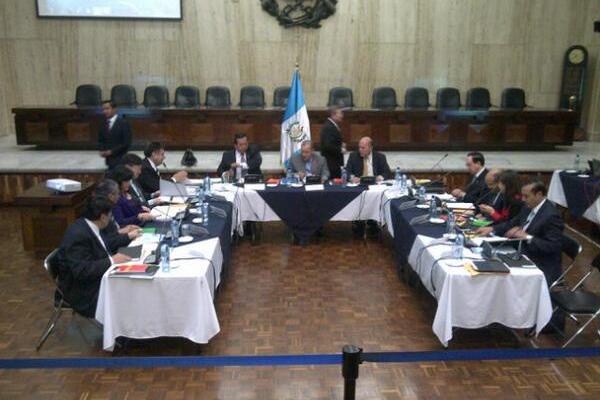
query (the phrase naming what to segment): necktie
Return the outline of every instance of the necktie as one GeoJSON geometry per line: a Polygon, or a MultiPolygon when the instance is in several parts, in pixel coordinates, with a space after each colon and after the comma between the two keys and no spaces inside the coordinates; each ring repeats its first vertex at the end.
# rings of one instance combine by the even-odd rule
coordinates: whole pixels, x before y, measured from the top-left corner
{"type": "Polygon", "coordinates": [[[367,157],[364,157],[363,160],[363,171],[362,176],[369,176],[369,168],[368,161],[367,157]]]}
{"type": "Polygon", "coordinates": [[[527,231],[528,228],[534,218],[536,213],[532,210],[528,216],[524,225],[523,228],[524,231],[527,231]]]}

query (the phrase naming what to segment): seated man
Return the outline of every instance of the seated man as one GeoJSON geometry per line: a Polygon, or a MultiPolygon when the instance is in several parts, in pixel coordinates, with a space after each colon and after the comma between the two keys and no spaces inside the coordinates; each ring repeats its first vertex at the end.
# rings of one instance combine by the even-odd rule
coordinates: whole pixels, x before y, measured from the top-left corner
{"type": "Polygon", "coordinates": [[[161,201],[158,197],[147,199],[146,198],[140,184],[137,181],[141,174],[142,170],[143,161],[140,157],[133,153],[128,153],[123,157],[122,162],[132,173],[133,177],[130,183],[130,194],[136,199],[144,206],[148,207],[152,207],[161,203],[161,201]]]}
{"type": "MultiPolygon", "coordinates": [[[[160,173],[158,170],[158,166],[164,164],[164,160],[166,159],[165,150],[162,144],[158,142],[151,142],[144,152],[145,158],[143,161],[141,174],[138,178],[138,182],[142,189],[147,200],[160,196],[160,173]]],[[[184,182],[187,178],[187,171],[179,171],[170,178],[175,182],[184,182]]]]}
{"type": "Polygon", "coordinates": [[[291,168],[292,172],[297,174],[302,181],[307,176],[320,176],[322,183],[328,180],[330,175],[326,159],[324,157],[313,151],[312,142],[309,140],[304,140],[301,145],[300,153],[293,153],[289,161],[289,167],[291,168]]]}
{"type": "Polygon", "coordinates": [[[258,147],[254,145],[249,145],[246,133],[236,133],[234,136],[234,149],[223,152],[222,159],[217,169],[217,173],[220,177],[226,172],[232,179],[238,180],[248,174],[252,174],[261,175],[261,170],[262,158],[258,147]]]}
{"type": "Polygon", "coordinates": [[[58,275],[58,285],[64,295],[67,302],[80,314],[87,317],[94,317],[95,313],[101,279],[104,274],[111,264],[125,262],[131,260],[128,256],[121,254],[112,254],[105,243],[100,233],[110,222],[112,205],[106,198],[90,198],[82,217],[78,219],[68,227],[61,244],[57,255],[58,275]]]}
{"type": "Polygon", "coordinates": [[[548,285],[552,284],[561,274],[561,249],[563,229],[564,225],[561,217],[555,207],[546,197],[547,189],[542,181],[534,181],[524,185],[521,190],[521,195],[525,206],[517,216],[508,221],[493,227],[479,228],[478,233],[487,235],[493,231],[496,235],[527,240],[523,243],[523,253],[529,257],[544,273],[548,285]]]}
{"type": "Polygon", "coordinates": [[[485,166],[485,159],[482,153],[476,152],[471,152],[467,154],[466,166],[472,177],[465,190],[459,189],[454,189],[451,194],[460,201],[472,203],[477,203],[487,194],[489,190],[485,182],[485,178],[488,172],[485,166]]]}
{"type": "Polygon", "coordinates": [[[351,180],[354,184],[360,182],[360,177],[367,176],[375,176],[377,181],[393,178],[385,154],[373,150],[373,140],[369,137],[364,137],[359,140],[358,147],[358,151],[355,151],[350,154],[346,167],[348,173],[351,177],[351,180]]]}

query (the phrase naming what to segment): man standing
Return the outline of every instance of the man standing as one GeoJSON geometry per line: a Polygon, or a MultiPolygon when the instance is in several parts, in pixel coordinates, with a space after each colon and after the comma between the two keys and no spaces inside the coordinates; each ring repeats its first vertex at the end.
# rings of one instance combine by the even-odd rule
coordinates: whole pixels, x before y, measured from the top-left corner
{"type": "Polygon", "coordinates": [[[303,142],[302,141],[300,153],[294,153],[290,159],[289,165],[293,172],[298,174],[300,179],[303,179],[307,176],[320,176],[322,182],[329,180],[330,173],[325,158],[313,151],[312,142],[307,140],[303,142]]]}
{"type": "MultiPolygon", "coordinates": [[[[164,164],[164,160],[166,159],[164,147],[160,142],[151,142],[144,151],[145,158],[142,163],[142,170],[137,182],[140,185],[146,199],[151,199],[159,196],[160,184],[160,173],[158,170],[158,166],[164,164]]],[[[172,176],[171,180],[175,182],[184,182],[187,178],[187,171],[179,171],[172,176]]]]}
{"type": "Polygon", "coordinates": [[[486,176],[488,171],[485,167],[485,157],[479,152],[471,152],[467,154],[466,166],[472,177],[470,182],[464,190],[460,189],[454,189],[451,194],[456,198],[462,201],[472,203],[477,203],[488,193],[489,189],[485,181],[486,176]]]}
{"type": "Polygon", "coordinates": [[[261,170],[262,158],[257,146],[250,146],[248,140],[246,133],[236,133],[234,136],[234,149],[223,152],[222,159],[217,170],[217,175],[222,176],[224,172],[228,172],[229,176],[237,180],[248,174],[252,174],[261,175],[261,170]]]}
{"type": "Polygon", "coordinates": [[[340,126],[343,120],[343,110],[340,108],[332,108],[330,112],[330,116],[322,127],[320,134],[321,144],[320,142],[321,155],[326,159],[331,178],[341,178],[341,167],[344,163],[343,152],[345,148],[345,143],[342,142],[341,130],[340,126]]]}
{"type": "Polygon", "coordinates": [[[350,175],[354,176],[352,179],[353,183],[358,183],[363,176],[375,176],[378,182],[379,181],[392,178],[392,174],[385,155],[373,150],[373,140],[369,137],[364,137],[359,140],[358,147],[358,151],[355,151],[350,154],[346,167],[347,170],[350,175]]]}
{"type": "Polygon", "coordinates": [[[105,162],[109,170],[113,168],[120,163],[121,157],[127,153],[131,145],[132,136],[130,126],[127,120],[117,114],[115,106],[112,101],[106,101],[102,103],[102,112],[106,118],[104,123],[101,126],[98,135],[100,154],[101,157],[105,158],[105,162]]]}

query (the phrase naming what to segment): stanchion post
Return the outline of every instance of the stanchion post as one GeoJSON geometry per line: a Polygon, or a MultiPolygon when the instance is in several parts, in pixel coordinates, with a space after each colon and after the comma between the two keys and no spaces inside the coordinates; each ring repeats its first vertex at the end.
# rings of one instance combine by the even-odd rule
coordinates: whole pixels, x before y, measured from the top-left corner
{"type": "Polygon", "coordinates": [[[359,366],[362,362],[361,356],[362,354],[362,349],[353,345],[345,345],[342,350],[343,354],[342,373],[344,380],[344,400],[355,400],[356,381],[359,375],[359,366]]]}

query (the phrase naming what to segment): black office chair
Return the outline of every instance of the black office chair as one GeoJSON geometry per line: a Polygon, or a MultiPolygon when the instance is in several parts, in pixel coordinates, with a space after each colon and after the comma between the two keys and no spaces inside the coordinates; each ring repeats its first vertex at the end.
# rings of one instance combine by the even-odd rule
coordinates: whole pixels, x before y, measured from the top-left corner
{"type": "Polygon", "coordinates": [[[581,323],[576,317],[587,317],[588,319],[571,337],[566,340],[562,347],[566,347],[594,321],[600,314],[600,296],[594,293],[585,290],[581,287],[587,279],[591,276],[595,269],[600,271],[600,254],[595,257],[588,270],[584,275],[572,288],[565,290],[555,290],[550,293],[553,304],[555,304],[554,313],[558,311],[565,313],[571,319],[579,325],[581,323]]]}
{"type": "Polygon", "coordinates": [[[97,107],[101,106],[102,102],[102,93],[101,89],[98,85],[90,84],[82,84],[84,85],[79,85],[76,89],[75,101],[70,104],[74,104],[78,107],[97,107]]]}
{"type": "Polygon", "coordinates": [[[504,89],[502,93],[501,104],[501,108],[506,109],[521,110],[527,107],[525,99],[525,93],[523,89],[514,87],[504,89]]]}
{"type": "Polygon", "coordinates": [[[264,108],[266,103],[265,102],[264,89],[258,86],[246,86],[241,88],[240,95],[240,101],[239,106],[242,108],[264,108]]]}
{"type": "Polygon", "coordinates": [[[577,256],[583,251],[583,247],[574,239],[568,236],[563,234],[561,242],[561,250],[562,254],[568,257],[571,261],[571,262],[560,276],[556,281],[552,282],[549,288],[551,290],[556,287],[560,285],[565,285],[565,277],[575,265],[577,256]]]}
{"type": "Polygon", "coordinates": [[[200,106],[200,91],[198,87],[192,86],[180,86],[176,88],[175,95],[175,107],[180,108],[195,108],[200,106]]]}
{"type": "Polygon", "coordinates": [[[429,98],[429,94],[427,89],[422,87],[411,87],[406,90],[405,95],[405,108],[410,109],[424,109],[430,107],[429,98]]]}
{"type": "Polygon", "coordinates": [[[231,106],[231,97],[229,88],[222,86],[212,86],[207,88],[206,93],[206,98],[205,103],[206,107],[217,108],[227,108],[231,106]]]}
{"type": "Polygon", "coordinates": [[[467,94],[466,103],[466,109],[489,109],[492,105],[490,99],[490,94],[487,88],[480,87],[476,87],[468,90],[467,94]]]}
{"type": "Polygon", "coordinates": [[[289,96],[291,88],[288,86],[281,86],[283,87],[278,87],[274,90],[273,99],[273,106],[275,107],[286,108],[287,106],[289,96]]]}
{"type": "Polygon", "coordinates": [[[169,94],[168,89],[164,86],[155,86],[149,86],[145,89],[143,103],[146,108],[158,108],[169,107],[170,103],[169,98],[169,94]]]}
{"type": "Polygon", "coordinates": [[[436,108],[441,109],[456,109],[460,108],[461,104],[460,97],[460,93],[457,88],[449,87],[444,87],[437,90],[436,96],[436,108]]]}
{"type": "Polygon", "coordinates": [[[120,84],[112,87],[111,92],[111,101],[114,102],[117,107],[137,107],[138,104],[136,95],[136,91],[133,86],[129,85],[120,84]]]}
{"type": "Polygon", "coordinates": [[[396,91],[391,87],[378,87],[373,90],[372,97],[372,103],[371,107],[374,109],[393,109],[398,106],[397,101],[396,91]]]}
{"type": "Polygon", "coordinates": [[[327,106],[330,107],[336,106],[335,107],[349,108],[354,107],[352,89],[345,87],[335,87],[330,89],[328,102],[327,106]]]}

